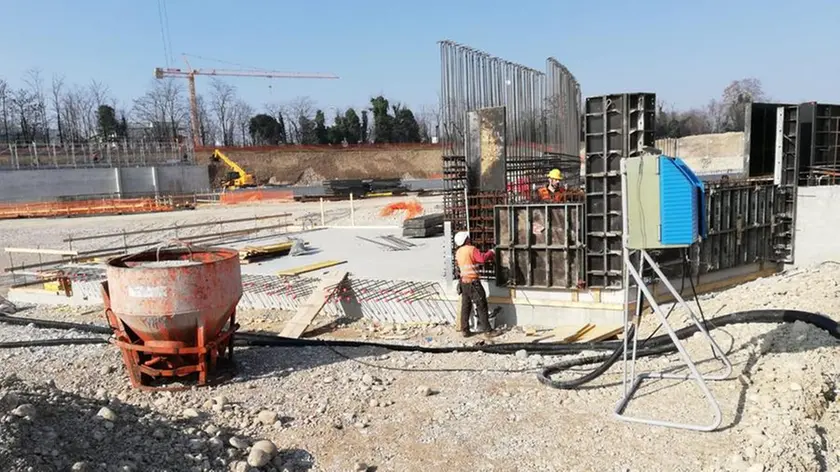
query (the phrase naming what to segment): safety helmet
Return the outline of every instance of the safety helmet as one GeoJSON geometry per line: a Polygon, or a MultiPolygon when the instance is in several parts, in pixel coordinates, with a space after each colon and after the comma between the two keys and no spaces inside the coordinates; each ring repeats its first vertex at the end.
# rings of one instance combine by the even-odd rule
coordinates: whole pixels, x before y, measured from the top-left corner
{"type": "Polygon", "coordinates": [[[563,175],[560,170],[555,168],[550,171],[547,175],[548,178],[552,179],[559,180],[563,179],[563,175]]]}
{"type": "Polygon", "coordinates": [[[454,239],[455,244],[459,247],[463,245],[469,237],[469,233],[465,231],[462,231],[455,234],[454,239]]]}

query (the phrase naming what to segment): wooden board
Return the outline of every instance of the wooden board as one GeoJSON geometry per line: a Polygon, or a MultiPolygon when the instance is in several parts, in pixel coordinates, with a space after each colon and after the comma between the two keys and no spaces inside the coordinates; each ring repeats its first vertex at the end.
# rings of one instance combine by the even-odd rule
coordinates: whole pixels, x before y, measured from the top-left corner
{"type": "Polygon", "coordinates": [[[581,325],[569,325],[559,326],[555,328],[546,336],[537,339],[536,342],[548,340],[552,342],[572,342],[594,327],[595,325],[589,323],[581,325]]]}
{"type": "Polygon", "coordinates": [[[277,272],[277,275],[286,276],[294,276],[310,272],[324,268],[331,267],[348,262],[345,260],[329,260],[315,263],[297,267],[280,271],[277,272]]]}
{"type": "Polygon", "coordinates": [[[332,292],[343,283],[349,273],[346,271],[338,271],[327,274],[304,303],[298,307],[295,315],[284,327],[280,336],[294,338],[299,338],[305,331],[323,307],[332,292]]]}
{"type": "Polygon", "coordinates": [[[623,327],[619,325],[597,325],[587,331],[577,338],[574,342],[600,342],[611,338],[623,333],[623,327]]]}

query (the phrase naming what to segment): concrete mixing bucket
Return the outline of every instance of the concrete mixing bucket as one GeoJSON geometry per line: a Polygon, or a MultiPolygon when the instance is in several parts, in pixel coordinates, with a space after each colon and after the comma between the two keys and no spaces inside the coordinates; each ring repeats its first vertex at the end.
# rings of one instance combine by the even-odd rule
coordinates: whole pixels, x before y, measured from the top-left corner
{"type": "Polygon", "coordinates": [[[239,254],[235,250],[215,248],[197,248],[193,247],[155,250],[119,257],[109,261],[107,267],[108,290],[110,295],[110,308],[116,316],[145,342],[154,341],[178,341],[190,346],[196,343],[197,328],[203,324],[206,339],[211,342],[225,326],[242,295],[242,287],[239,254]]]}

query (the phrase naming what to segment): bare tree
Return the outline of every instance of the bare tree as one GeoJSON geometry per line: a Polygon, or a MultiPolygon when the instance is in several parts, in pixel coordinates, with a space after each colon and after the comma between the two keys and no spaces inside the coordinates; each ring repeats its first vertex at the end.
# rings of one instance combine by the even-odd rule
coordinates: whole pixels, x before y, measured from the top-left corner
{"type": "Polygon", "coordinates": [[[35,108],[35,113],[30,124],[32,128],[32,139],[35,140],[41,139],[49,143],[49,122],[47,114],[47,110],[42,77],[39,69],[30,69],[26,74],[24,78],[24,82],[29,89],[29,93],[34,104],[35,108]]]}
{"type": "Polygon", "coordinates": [[[196,99],[198,112],[199,124],[199,132],[202,143],[206,144],[216,139],[216,127],[210,115],[209,108],[204,97],[205,96],[197,95],[196,99]]]}
{"type": "Polygon", "coordinates": [[[170,141],[179,139],[181,131],[185,126],[188,113],[182,87],[172,79],[155,80],[153,88],[134,101],[133,111],[137,119],[148,124],[150,131],[150,138],[159,141],[170,141]]]}
{"type": "Polygon", "coordinates": [[[20,140],[26,143],[30,143],[34,141],[37,128],[36,124],[39,118],[38,107],[36,98],[26,89],[20,89],[12,94],[11,101],[13,111],[18,119],[18,127],[20,134],[20,140]]]}
{"type": "Polygon", "coordinates": [[[441,117],[440,104],[435,104],[433,105],[426,105],[420,106],[415,116],[424,141],[429,141],[432,137],[437,135],[440,125],[441,117]]]}
{"type": "Polygon", "coordinates": [[[0,114],[2,114],[2,120],[4,139],[6,142],[10,141],[10,128],[9,103],[10,99],[8,86],[5,80],[0,79],[0,114]]]}
{"type": "Polygon", "coordinates": [[[52,102],[59,140],[59,143],[64,144],[64,132],[62,120],[62,90],[64,83],[64,77],[55,75],[52,78],[52,102]]]}
{"type": "Polygon", "coordinates": [[[242,145],[245,146],[249,144],[250,135],[248,131],[250,118],[253,116],[254,112],[253,108],[247,103],[242,100],[238,100],[234,103],[233,110],[233,121],[236,127],[236,131],[242,145]]]}
{"type": "Polygon", "coordinates": [[[229,146],[233,145],[235,123],[233,119],[233,110],[236,100],[236,87],[215,78],[211,82],[211,105],[217,122],[222,132],[222,142],[223,146],[229,146]]]}
{"type": "Polygon", "coordinates": [[[726,114],[725,131],[743,131],[745,126],[745,112],[747,103],[758,102],[766,100],[762,85],[758,79],[752,78],[747,78],[739,80],[735,80],[723,91],[722,102],[726,109],[725,116],[726,114]]]}
{"type": "Polygon", "coordinates": [[[288,117],[287,123],[289,127],[287,134],[291,142],[298,143],[302,143],[304,137],[300,125],[300,121],[311,120],[314,118],[315,108],[315,104],[313,100],[307,96],[298,97],[288,102],[284,107],[286,111],[284,115],[288,117]],[[302,117],[306,120],[301,120],[302,117]]]}

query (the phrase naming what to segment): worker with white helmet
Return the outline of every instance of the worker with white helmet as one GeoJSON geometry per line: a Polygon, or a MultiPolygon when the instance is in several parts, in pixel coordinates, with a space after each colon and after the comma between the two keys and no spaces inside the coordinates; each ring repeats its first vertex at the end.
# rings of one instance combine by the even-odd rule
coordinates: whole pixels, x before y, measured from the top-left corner
{"type": "Polygon", "coordinates": [[[468,231],[460,231],[454,237],[454,242],[458,248],[455,255],[459,275],[458,292],[461,297],[461,306],[456,328],[464,337],[471,335],[469,321],[473,304],[475,304],[478,323],[477,330],[486,337],[491,337],[496,334],[491,326],[486,293],[481,283],[477,269],[482,264],[494,259],[494,250],[483,252],[471,244],[468,231]]]}
{"type": "Polygon", "coordinates": [[[548,179],[547,185],[539,188],[538,193],[540,201],[547,202],[554,202],[556,203],[565,201],[565,186],[562,185],[563,175],[561,171],[555,168],[550,171],[546,176],[548,179]]]}

